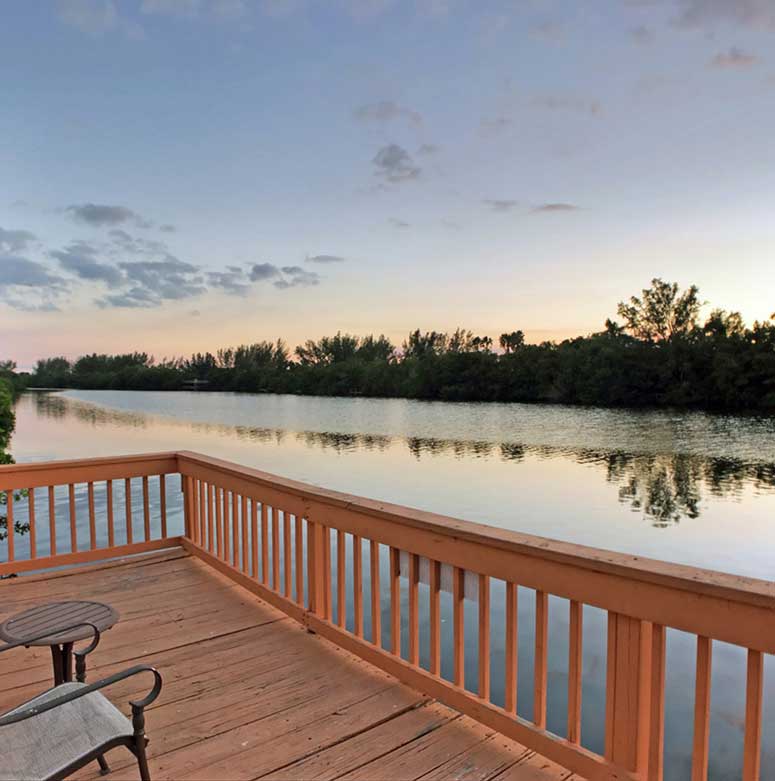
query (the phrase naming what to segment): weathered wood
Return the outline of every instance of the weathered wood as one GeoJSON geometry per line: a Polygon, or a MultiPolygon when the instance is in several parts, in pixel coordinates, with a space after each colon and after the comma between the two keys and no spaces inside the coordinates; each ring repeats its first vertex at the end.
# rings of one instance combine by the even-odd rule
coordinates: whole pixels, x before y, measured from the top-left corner
{"type": "Polygon", "coordinates": [[[479,674],[478,689],[479,697],[486,700],[490,700],[490,578],[485,575],[479,575],[478,582],[478,660],[479,674]]]}
{"type": "Polygon", "coordinates": [[[429,667],[431,674],[439,676],[441,672],[441,633],[440,608],[441,563],[431,559],[430,563],[429,614],[430,630],[429,646],[429,667]]]}
{"type": "Polygon", "coordinates": [[[583,652],[583,607],[579,602],[571,601],[569,608],[569,644],[568,707],[567,736],[570,742],[576,744],[580,743],[581,727],[582,662],[583,652]]]}
{"type": "Polygon", "coordinates": [[[658,624],[653,624],[652,631],[651,669],[650,684],[650,726],[648,756],[648,781],[662,781],[664,761],[665,683],[665,669],[666,656],[665,627],[658,624]]]}
{"type": "Polygon", "coordinates": [[[465,570],[456,567],[453,572],[453,636],[454,684],[462,689],[465,685],[465,630],[464,607],[465,585],[465,570]]]}
{"type": "Polygon", "coordinates": [[[748,651],[747,663],[746,708],[744,740],[744,748],[743,781],[758,781],[760,776],[762,729],[763,666],[763,654],[758,651],[748,651]]]}
{"type": "Polygon", "coordinates": [[[710,722],[711,667],[712,655],[712,642],[710,638],[699,636],[697,640],[694,727],[692,762],[692,781],[706,781],[708,772],[708,757],[710,722]]]}
{"type": "Polygon", "coordinates": [[[518,586],[512,582],[506,582],[505,619],[505,656],[504,693],[504,708],[509,715],[516,715],[517,695],[518,647],[518,586]]]}
{"type": "Polygon", "coordinates": [[[546,729],[547,694],[548,658],[548,595],[541,591],[536,591],[535,598],[535,628],[534,651],[534,707],[533,722],[541,729],[546,729]]]}

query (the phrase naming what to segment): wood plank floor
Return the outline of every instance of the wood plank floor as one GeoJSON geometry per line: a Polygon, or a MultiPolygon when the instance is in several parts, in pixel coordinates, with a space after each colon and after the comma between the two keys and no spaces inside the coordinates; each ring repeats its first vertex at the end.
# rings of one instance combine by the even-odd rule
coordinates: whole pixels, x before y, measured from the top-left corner
{"type": "MultiPolygon", "coordinates": [[[[512,781],[577,781],[578,777],[435,701],[416,692],[315,635],[199,561],[177,550],[71,573],[10,579],[0,583],[0,619],[38,603],[71,598],[93,599],[110,603],[120,612],[120,623],[104,634],[99,647],[90,657],[89,681],[138,663],[154,664],[162,674],[165,684],[159,700],[147,712],[150,764],[153,781],[173,780],[264,779],[282,780],[325,779],[512,781]]],[[[47,647],[12,651],[0,656],[0,713],[51,686],[51,661],[47,647]]],[[[108,755],[114,781],[139,778],[132,756],[121,748],[108,755]]],[[[137,678],[112,687],[108,696],[126,713],[128,700],[147,691],[146,681],[137,678]]],[[[100,779],[96,763],[77,774],[78,779],[100,779]]]]}

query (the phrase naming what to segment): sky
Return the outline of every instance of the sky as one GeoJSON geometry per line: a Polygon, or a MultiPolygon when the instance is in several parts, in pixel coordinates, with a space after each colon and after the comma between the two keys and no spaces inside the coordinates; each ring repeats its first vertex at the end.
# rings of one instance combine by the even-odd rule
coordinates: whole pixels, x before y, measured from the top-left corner
{"type": "Polygon", "coordinates": [[[386,334],[399,344],[409,330],[450,330],[461,325],[485,336],[521,328],[532,342],[592,332],[655,276],[699,288],[709,305],[740,311],[748,322],[770,316],[775,304],[775,0],[199,0],[3,0],[0,17],[0,355],[28,368],[41,356],[145,350],[160,358],[280,337],[292,344],[338,332],[386,334]]]}

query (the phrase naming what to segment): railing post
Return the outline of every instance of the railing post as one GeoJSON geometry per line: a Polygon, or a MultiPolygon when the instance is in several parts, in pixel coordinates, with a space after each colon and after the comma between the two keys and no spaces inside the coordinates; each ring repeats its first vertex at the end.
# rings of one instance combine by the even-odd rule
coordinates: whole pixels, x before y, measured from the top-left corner
{"type": "Polygon", "coordinates": [[[608,760],[634,773],[643,773],[647,769],[650,726],[650,687],[652,642],[652,627],[651,623],[620,614],[608,613],[608,636],[605,755],[608,760]]]}

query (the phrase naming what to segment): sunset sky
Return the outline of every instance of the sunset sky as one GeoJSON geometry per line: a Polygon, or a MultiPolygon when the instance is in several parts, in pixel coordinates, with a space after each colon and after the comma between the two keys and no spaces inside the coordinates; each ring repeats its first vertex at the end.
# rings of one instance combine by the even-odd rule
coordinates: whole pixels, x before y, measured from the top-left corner
{"type": "Polygon", "coordinates": [[[0,15],[0,355],[29,368],[38,357],[144,349],[160,357],[277,337],[295,343],[338,331],[386,333],[398,343],[411,328],[446,330],[460,325],[491,336],[521,327],[532,341],[598,331],[621,299],[639,291],[655,276],[700,287],[702,298],[754,320],[775,311],[775,1],[767,0],[205,0],[3,0],[0,15]]]}

